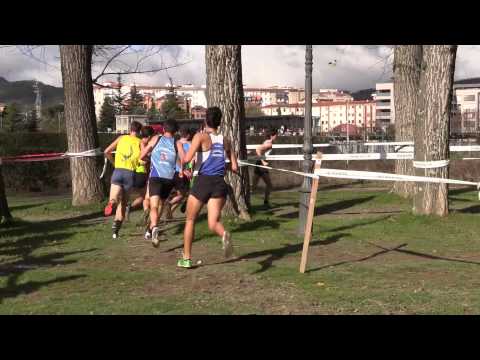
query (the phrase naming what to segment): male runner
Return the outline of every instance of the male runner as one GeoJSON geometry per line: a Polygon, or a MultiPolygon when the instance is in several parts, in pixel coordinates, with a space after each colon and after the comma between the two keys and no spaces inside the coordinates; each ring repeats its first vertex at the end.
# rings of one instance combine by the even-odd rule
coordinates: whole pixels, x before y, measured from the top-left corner
{"type": "Polygon", "coordinates": [[[105,149],[104,153],[107,158],[115,167],[111,180],[110,199],[104,211],[105,216],[111,216],[116,206],[116,213],[112,227],[113,235],[113,239],[117,238],[123,221],[125,216],[126,205],[130,192],[134,185],[135,177],[135,170],[138,166],[140,154],[140,143],[141,141],[139,137],[142,126],[139,122],[133,121],[130,126],[130,134],[120,136],[111,144],[105,149]],[[116,151],[115,161],[111,152],[116,151]]]}
{"type": "Polygon", "coordinates": [[[197,133],[192,140],[192,144],[188,152],[182,160],[182,163],[189,163],[197,153],[198,176],[195,181],[188,197],[184,235],[184,246],[183,257],[177,261],[177,267],[192,268],[191,251],[194,234],[195,221],[203,206],[207,204],[209,229],[221,237],[225,257],[230,257],[233,252],[233,246],[231,240],[231,235],[220,222],[221,212],[225,204],[228,191],[227,185],[224,180],[225,170],[225,160],[227,156],[230,160],[231,170],[237,173],[238,169],[237,158],[232,150],[230,141],[217,132],[221,123],[222,113],[218,107],[211,107],[207,109],[204,133],[197,133]]]}
{"type": "Polygon", "coordinates": [[[165,134],[161,137],[158,135],[153,136],[146,147],[142,151],[140,157],[143,161],[147,158],[149,153],[151,153],[151,167],[149,179],[150,215],[150,225],[145,234],[145,240],[151,238],[154,247],[158,247],[159,243],[159,234],[158,221],[163,211],[164,203],[169,196],[174,184],[173,178],[174,178],[176,164],[178,160],[178,151],[174,136],[178,128],[177,121],[170,119],[164,123],[165,134]]]}
{"type": "MultiPolygon", "coordinates": [[[[254,172],[252,188],[253,193],[256,189],[260,178],[264,181],[265,185],[264,204],[265,207],[270,207],[269,198],[272,187],[271,179],[270,178],[268,169],[260,168],[255,166],[254,172]]],[[[277,129],[269,129],[266,133],[266,140],[260,145],[256,148],[256,152],[257,156],[262,156],[266,153],[272,149],[273,142],[277,137],[277,129]]],[[[256,161],[256,164],[259,165],[268,166],[268,162],[262,159],[256,161]]]]}
{"type": "MultiPolygon", "coordinates": [[[[144,161],[140,160],[138,165],[135,171],[135,176],[133,188],[132,192],[134,192],[136,197],[132,203],[127,205],[125,217],[125,221],[128,221],[129,215],[131,209],[135,209],[143,205],[144,212],[148,210],[149,201],[148,200],[146,194],[149,170],[149,157],[144,161]]],[[[143,150],[147,145],[150,140],[154,134],[153,128],[149,126],[143,126],[140,133],[141,142],[140,145],[140,149],[143,150]]]]}

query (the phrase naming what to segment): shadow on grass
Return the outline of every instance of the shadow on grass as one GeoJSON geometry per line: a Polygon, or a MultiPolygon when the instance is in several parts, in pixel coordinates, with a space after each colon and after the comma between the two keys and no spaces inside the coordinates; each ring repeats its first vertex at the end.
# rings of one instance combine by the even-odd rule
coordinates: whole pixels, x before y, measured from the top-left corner
{"type": "MultiPolygon", "coordinates": [[[[273,266],[274,261],[280,260],[287,255],[301,252],[303,246],[303,242],[296,244],[287,244],[284,246],[279,248],[262,250],[253,252],[237,257],[233,259],[221,262],[209,264],[204,266],[212,265],[216,265],[232,263],[240,261],[254,259],[266,256],[268,257],[258,262],[261,267],[260,269],[254,272],[254,274],[264,272],[273,266]]],[[[322,245],[322,246],[331,244],[336,242],[343,238],[350,236],[350,233],[338,233],[327,237],[323,240],[310,241],[310,248],[316,246],[322,245]]],[[[357,223],[328,230],[329,232],[346,230],[361,226],[369,225],[378,222],[385,220],[390,217],[383,217],[383,218],[357,223]]]]}
{"type": "MultiPolygon", "coordinates": [[[[347,209],[354,206],[368,202],[374,199],[376,196],[369,196],[365,197],[355,199],[344,200],[333,203],[320,206],[315,208],[314,216],[317,216],[323,214],[342,210],[347,209]]],[[[299,214],[299,211],[295,211],[290,213],[280,215],[277,217],[289,219],[297,218],[299,214]]]]}
{"type": "Polygon", "coordinates": [[[369,242],[369,244],[382,250],[362,258],[350,260],[343,261],[336,263],[332,264],[328,264],[323,266],[308,270],[307,272],[313,272],[321,270],[326,268],[340,266],[340,265],[356,263],[366,261],[376,257],[382,255],[392,252],[397,252],[409,255],[416,256],[428,259],[435,260],[440,260],[452,262],[464,263],[471,264],[480,265],[480,262],[438,256],[433,255],[416,251],[401,249],[409,244],[405,243],[392,248],[388,248],[375,244],[369,242]]]}
{"type": "Polygon", "coordinates": [[[473,192],[472,187],[464,187],[466,188],[455,189],[449,190],[448,194],[449,196],[454,195],[459,195],[464,193],[473,192]]]}
{"type": "Polygon", "coordinates": [[[456,210],[454,211],[462,213],[475,214],[480,213],[480,205],[472,205],[472,206],[465,208],[456,210]]]}
{"type": "Polygon", "coordinates": [[[50,203],[44,202],[42,203],[32,203],[20,205],[17,205],[9,206],[10,211],[14,212],[15,211],[24,210],[32,208],[39,207],[44,205],[48,205],[50,203]]]}
{"type": "Polygon", "coordinates": [[[86,227],[91,226],[91,220],[97,219],[102,216],[102,212],[94,212],[73,217],[54,220],[46,220],[34,222],[17,220],[9,227],[0,229],[0,256],[8,258],[0,264],[0,276],[7,276],[6,286],[0,289],[0,304],[3,299],[34,292],[40,288],[58,282],[71,281],[87,275],[75,275],[60,277],[46,281],[30,281],[22,284],[18,283],[20,276],[30,270],[38,268],[46,268],[76,263],[77,260],[68,260],[64,258],[76,254],[88,253],[97,250],[96,248],[67,252],[52,251],[47,254],[39,255],[34,255],[37,250],[61,245],[77,233],[71,228],[86,227]],[[8,260],[9,257],[14,257],[14,260],[8,260]]]}

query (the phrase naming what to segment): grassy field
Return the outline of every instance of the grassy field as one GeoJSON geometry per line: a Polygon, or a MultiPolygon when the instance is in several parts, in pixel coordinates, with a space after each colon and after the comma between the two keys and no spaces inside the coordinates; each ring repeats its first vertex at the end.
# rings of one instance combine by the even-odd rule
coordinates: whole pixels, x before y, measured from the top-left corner
{"type": "Polygon", "coordinates": [[[319,191],[307,274],[298,273],[302,244],[302,240],[295,236],[298,214],[298,192],[274,192],[270,211],[261,210],[259,197],[254,197],[253,221],[248,223],[234,220],[225,222],[234,235],[236,258],[223,260],[219,239],[209,234],[204,217],[199,223],[193,250],[194,262],[201,260],[203,264],[192,270],[178,269],[174,265],[181,252],[183,224],[181,217],[165,224],[169,238],[156,249],[143,239],[142,228],[136,225],[140,218],[140,212],[134,212],[117,240],[111,240],[111,219],[102,218],[101,206],[71,209],[68,198],[60,196],[38,197],[9,197],[12,213],[18,220],[14,227],[0,228],[0,314],[465,314],[480,313],[480,280],[477,273],[480,263],[479,215],[480,209],[477,192],[466,189],[450,190],[451,214],[445,219],[412,216],[409,203],[383,190],[352,187],[332,188],[319,191]]]}

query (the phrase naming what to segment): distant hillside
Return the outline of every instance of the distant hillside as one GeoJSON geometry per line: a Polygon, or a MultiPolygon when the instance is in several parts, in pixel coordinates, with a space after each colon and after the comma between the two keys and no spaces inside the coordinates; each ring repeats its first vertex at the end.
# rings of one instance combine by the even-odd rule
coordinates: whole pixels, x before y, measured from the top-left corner
{"type": "Polygon", "coordinates": [[[356,100],[372,100],[372,94],[375,93],[375,89],[371,88],[369,89],[364,89],[354,92],[351,93],[351,94],[355,101],[356,100]]]}
{"type": "MultiPolygon", "coordinates": [[[[16,81],[10,82],[0,76],[0,103],[11,103],[15,102],[26,108],[31,108],[35,102],[35,95],[33,91],[33,81],[16,81]]],[[[42,94],[42,105],[46,107],[58,104],[63,103],[63,88],[60,88],[44,84],[39,82],[39,86],[42,94]]]]}
{"type": "Polygon", "coordinates": [[[474,78],[470,78],[454,81],[454,84],[475,84],[480,83],[480,78],[478,77],[474,78]]]}

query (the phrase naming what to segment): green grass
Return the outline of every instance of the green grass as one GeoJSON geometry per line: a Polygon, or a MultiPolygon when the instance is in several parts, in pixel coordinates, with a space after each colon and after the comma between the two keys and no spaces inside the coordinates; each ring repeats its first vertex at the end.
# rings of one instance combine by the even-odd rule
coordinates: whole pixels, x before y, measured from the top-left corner
{"type": "Polygon", "coordinates": [[[181,252],[183,222],[179,220],[167,224],[168,241],[162,242],[158,250],[142,239],[142,228],[136,226],[140,213],[133,213],[131,221],[123,227],[120,240],[111,240],[111,219],[101,218],[102,206],[71,208],[69,199],[64,197],[9,197],[12,213],[17,220],[14,226],[0,229],[0,314],[296,314],[468,314],[480,312],[480,282],[477,275],[480,263],[479,215],[480,209],[477,191],[451,190],[451,214],[446,218],[411,215],[411,203],[385,191],[373,191],[360,187],[353,190],[347,188],[319,191],[307,272],[301,275],[298,271],[303,240],[295,235],[298,223],[298,192],[275,192],[272,199],[273,209],[261,210],[261,197],[253,197],[253,220],[247,223],[233,218],[224,222],[234,235],[236,259],[223,260],[219,239],[209,232],[204,217],[199,221],[193,250],[194,262],[201,259],[202,265],[192,270],[178,269],[174,265],[181,252]]]}

